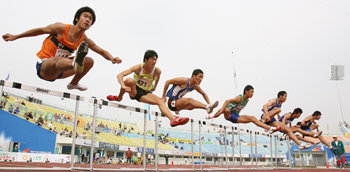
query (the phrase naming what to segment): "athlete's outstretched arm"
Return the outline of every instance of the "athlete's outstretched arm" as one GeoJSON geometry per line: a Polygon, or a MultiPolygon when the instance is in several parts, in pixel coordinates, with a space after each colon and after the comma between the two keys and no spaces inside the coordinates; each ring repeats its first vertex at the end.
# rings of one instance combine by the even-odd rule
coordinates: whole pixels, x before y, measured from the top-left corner
{"type": "Polygon", "coordinates": [[[122,89],[125,89],[126,92],[130,92],[131,90],[131,88],[127,87],[124,82],[123,78],[128,75],[134,72],[136,72],[140,70],[141,66],[141,64],[139,64],[134,66],[133,66],[126,70],[125,70],[117,75],[117,77],[118,81],[121,86],[122,89]]]}
{"type": "Polygon", "coordinates": [[[307,121],[311,120],[312,116],[311,115],[309,116],[307,116],[304,120],[303,119],[301,123],[303,123],[300,125],[305,126],[307,121]]]}
{"type": "Polygon", "coordinates": [[[156,88],[158,84],[160,78],[161,72],[160,68],[156,67],[155,74],[154,82],[155,81],[153,88],[152,87],[151,91],[155,91],[156,88]]]}
{"type": "Polygon", "coordinates": [[[242,96],[237,96],[234,98],[226,100],[222,106],[222,108],[221,108],[217,111],[213,117],[213,118],[217,118],[219,116],[224,113],[225,109],[228,105],[228,104],[233,103],[240,103],[241,97],[242,96]]]}
{"type": "Polygon", "coordinates": [[[178,85],[182,85],[186,83],[187,81],[188,80],[184,77],[178,77],[176,78],[170,79],[166,81],[163,89],[162,99],[165,103],[166,99],[166,94],[168,90],[170,84],[178,85]]]}
{"type": "Polygon", "coordinates": [[[105,59],[111,61],[113,64],[118,63],[118,64],[122,62],[122,60],[118,57],[114,57],[107,51],[98,46],[95,42],[90,39],[86,37],[85,41],[87,42],[90,49],[104,57],[105,59]]]}
{"type": "MultiPolygon", "coordinates": [[[[286,113],[284,116],[283,120],[282,118],[282,123],[286,125],[286,124],[287,118],[288,120],[291,116],[291,114],[290,113],[286,113]]],[[[291,123],[290,122],[289,127],[291,127],[291,123]]]]}
{"type": "Polygon", "coordinates": [[[276,99],[272,99],[270,100],[265,104],[263,106],[264,116],[265,116],[267,121],[269,121],[270,120],[268,116],[268,108],[269,106],[273,106],[276,102],[276,99]]]}
{"type": "Polygon", "coordinates": [[[202,95],[205,100],[207,103],[208,104],[210,104],[210,102],[209,98],[205,92],[201,89],[199,85],[195,85],[195,90],[202,95]]]}
{"type": "Polygon", "coordinates": [[[13,35],[8,33],[4,35],[2,35],[2,38],[6,41],[13,41],[20,38],[27,37],[31,37],[44,34],[59,34],[63,33],[65,26],[63,23],[53,23],[55,24],[51,24],[45,27],[41,27],[32,29],[16,35],[13,35]]]}

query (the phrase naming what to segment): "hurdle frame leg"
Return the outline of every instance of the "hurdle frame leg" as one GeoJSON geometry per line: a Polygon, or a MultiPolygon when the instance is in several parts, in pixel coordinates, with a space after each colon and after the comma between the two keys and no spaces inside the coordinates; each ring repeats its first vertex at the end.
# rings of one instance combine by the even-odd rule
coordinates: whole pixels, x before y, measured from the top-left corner
{"type": "MultiPolygon", "coordinates": [[[[74,119],[73,130],[73,135],[71,151],[71,168],[74,168],[74,165],[75,161],[74,163],[75,159],[74,161],[75,151],[76,135],[77,129],[77,125],[79,110],[79,104],[80,96],[77,96],[76,99],[75,115],[74,119]]],[[[78,162],[80,162],[79,158],[80,158],[78,155],[78,162]]]]}
{"type": "Polygon", "coordinates": [[[96,133],[95,134],[96,129],[96,125],[97,111],[97,100],[95,97],[94,101],[93,110],[93,115],[92,130],[92,137],[90,153],[90,170],[94,169],[93,168],[93,158],[95,141],[95,137],[96,133]]]}

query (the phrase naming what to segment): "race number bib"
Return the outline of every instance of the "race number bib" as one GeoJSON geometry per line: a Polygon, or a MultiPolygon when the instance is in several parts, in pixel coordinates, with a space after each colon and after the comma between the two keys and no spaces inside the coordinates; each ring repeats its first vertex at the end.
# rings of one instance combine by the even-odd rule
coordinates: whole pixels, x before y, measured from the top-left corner
{"type": "Polygon", "coordinates": [[[71,56],[71,53],[69,51],[62,49],[57,49],[55,55],[55,57],[60,57],[67,58],[71,56]]]}
{"type": "Polygon", "coordinates": [[[137,83],[141,86],[145,88],[147,88],[150,82],[150,80],[148,79],[144,79],[146,78],[139,77],[137,83]]]}

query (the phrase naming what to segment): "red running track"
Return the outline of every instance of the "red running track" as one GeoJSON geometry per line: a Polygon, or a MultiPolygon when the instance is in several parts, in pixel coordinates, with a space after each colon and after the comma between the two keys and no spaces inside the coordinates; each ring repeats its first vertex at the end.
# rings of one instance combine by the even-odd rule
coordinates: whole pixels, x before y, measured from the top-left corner
{"type": "MultiPolygon", "coordinates": [[[[217,171],[240,172],[254,171],[273,172],[287,172],[291,171],[314,172],[324,172],[339,171],[343,171],[343,170],[332,168],[326,169],[328,168],[291,168],[293,169],[285,168],[272,169],[268,167],[251,168],[246,166],[243,167],[235,166],[228,170],[225,169],[224,166],[212,165],[203,165],[203,171],[217,171]]],[[[40,171],[38,170],[30,170],[30,168],[41,168],[40,172],[41,171],[60,172],[65,171],[69,171],[71,170],[60,170],[60,168],[70,168],[70,164],[56,163],[37,163],[31,162],[33,163],[19,162],[0,162],[0,168],[5,167],[17,167],[23,169],[15,171],[27,172],[40,171]],[[42,168],[48,169],[46,170],[42,168]]],[[[144,171],[142,165],[117,165],[101,164],[97,164],[92,167],[97,170],[101,169],[105,169],[105,171],[112,171],[112,169],[119,169],[119,171],[144,171]]],[[[177,171],[185,172],[190,171],[200,171],[200,166],[198,165],[195,166],[195,170],[192,169],[192,165],[158,165],[158,171],[170,171],[168,172],[177,171]]],[[[73,168],[87,168],[83,170],[81,169],[75,169],[71,171],[77,172],[86,172],[90,165],[88,164],[75,164],[73,168]]],[[[147,171],[156,171],[154,165],[147,165],[146,167],[147,171]]],[[[0,169],[1,172],[14,171],[16,170],[8,170],[0,169]]],[[[350,168],[345,170],[350,172],[350,168]]]]}

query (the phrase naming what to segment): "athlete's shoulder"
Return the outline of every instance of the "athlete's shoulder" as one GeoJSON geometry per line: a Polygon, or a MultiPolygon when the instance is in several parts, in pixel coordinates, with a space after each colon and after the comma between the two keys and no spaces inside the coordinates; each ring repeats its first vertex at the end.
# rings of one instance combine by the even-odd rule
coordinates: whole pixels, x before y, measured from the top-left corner
{"type": "Polygon", "coordinates": [[[233,98],[231,99],[235,101],[233,102],[240,103],[241,102],[242,96],[243,95],[238,95],[233,98]]]}
{"type": "Polygon", "coordinates": [[[52,34],[60,34],[64,32],[66,24],[65,26],[65,24],[60,22],[58,22],[50,24],[43,28],[44,29],[48,31],[46,32],[50,32],[52,34]]]}
{"type": "Polygon", "coordinates": [[[142,66],[142,64],[137,64],[135,65],[130,67],[129,70],[133,72],[137,72],[137,74],[140,70],[142,66]]]}
{"type": "Polygon", "coordinates": [[[289,112],[283,115],[286,117],[291,117],[292,114],[289,112]]]}
{"type": "Polygon", "coordinates": [[[67,24],[60,22],[56,22],[51,24],[53,26],[64,28],[67,27],[65,26],[70,24],[67,24]]]}
{"type": "Polygon", "coordinates": [[[270,99],[269,102],[274,104],[275,102],[276,104],[276,98],[272,98],[274,99],[270,99]]]}
{"type": "Polygon", "coordinates": [[[307,121],[312,119],[312,115],[308,115],[310,116],[305,117],[303,121],[307,121]]]}
{"type": "Polygon", "coordinates": [[[65,29],[67,24],[61,23],[62,22],[58,22],[54,23],[48,26],[54,27],[53,28],[61,30],[63,32],[65,29]]]}
{"type": "Polygon", "coordinates": [[[161,74],[162,71],[161,70],[159,67],[155,66],[155,73],[160,74],[161,74]]]}

